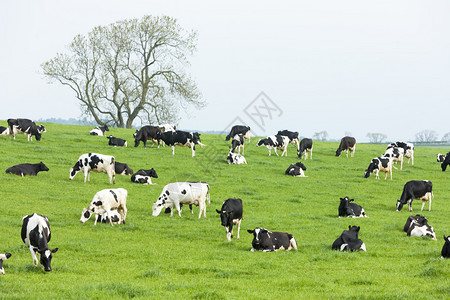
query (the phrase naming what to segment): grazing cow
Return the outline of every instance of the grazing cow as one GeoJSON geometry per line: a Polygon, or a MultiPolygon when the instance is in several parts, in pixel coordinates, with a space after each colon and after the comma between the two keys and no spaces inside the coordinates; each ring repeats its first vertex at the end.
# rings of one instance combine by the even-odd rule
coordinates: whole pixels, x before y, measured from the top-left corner
{"type": "Polygon", "coordinates": [[[419,224],[421,226],[427,224],[428,224],[428,220],[425,217],[418,214],[417,215],[408,217],[406,222],[404,226],[404,232],[408,232],[409,229],[413,223],[419,224]]]}
{"type": "Polygon", "coordinates": [[[340,156],[341,152],[345,150],[347,154],[347,158],[348,156],[348,152],[351,151],[351,157],[354,157],[354,155],[356,144],[356,140],[354,137],[346,136],[341,139],[340,144],[337,150],[336,151],[336,156],[340,156]]]}
{"type": "Polygon", "coordinates": [[[117,210],[114,210],[110,211],[110,217],[108,217],[108,215],[106,212],[102,214],[97,215],[96,220],[97,222],[102,223],[110,223],[110,219],[113,224],[120,224],[122,218],[120,214],[117,210]]]}
{"type": "Polygon", "coordinates": [[[447,152],[447,155],[446,155],[439,153],[437,155],[437,162],[442,162],[440,163],[444,162],[445,159],[448,154],[447,152]]]}
{"type": "Polygon", "coordinates": [[[289,175],[297,177],[306,177],[304,173],[304,172],[306,169],[306,168],[302,162],[298,162],[294,164],[292,164],[286,169],[285,174],[285,175],[289,175]]]}
{"type": "Polygon", "coordinates": [[[303,138],[300,143],[299,146],[298,155],[298,159],[302,159],[301,158],[303,154],[305,157],[306,160],[308,151],[310,154],[310,159],[312,159],[313,143],[312,139],[308,138],[303,138]]]}
{"type": "Polygon", "coordinates": [[[115,185],[115,160],[114,156],[111,156],[94,153],[88,153],[80,156],[78,160],[74,166],[70,170],[70,174],[69,179],[72,180],[78,172],[83,171],[84,173],[84,182],[90,181],[90,171],[98,172],[102,172],[108,174],[110,183],[111,185],[111,180],[115,185]]]}
{"type": "Polygon", "coordinates": [[[424,236],[428,236],[432,238],[433,240],[437,240],[436,237],[435,231],[434,231],[433,227],[427,224],[422,225],[418,224],[414,221],[412,221],[411,225],[407,232],[407,236],[419,237],[424,236]]]}
{"type": "Polygon", "coordinates": [[[240,154],[236,153],[232,153],[231,150],[228,154],[227,160],[228,164],[247,164],[247,162],[244,156],[240,154]]]}
{"type": "Polygon", "coordinates": [[[204,182],[176,182],[167,184],[163,189],[157,201],[153,205],[152,209],[153,211],[152,215],[157,216],[159,215],[163,207],[172,209],[170,216],[173,216],[173,208],[176,208],[180,217],[181,217],[181,209],[180,204],[193,204],[199,207],[199,219],[202,213],[206,219],[206,200],[208,201],[208,205],[210,205],[210,188],[208,184],[204,182]]]}
{"type": "Polygon", "coordinates": [[[242,154],[244,154],[244,138],[242,134],[238,134],[233,137],[232,144],[230,151],[230,152],[234,153],[238,148],[238,150],[239,155],[242,147],[242,154]]]}
{"type": "Polygon", "coordinates": [[[11,253],[3,253],[5,254],[0,253],[0,275],[1,275],[5,274],[3,266],[3,261],[6,260],[11,257],[11,253]]]}
{"type": "Polygon", "coordinates": [[[140,128],[142,129],[136,130],[136,131],[133,135],[135,139],[135,147],[138,147],[141,141],[143,142],[144,146],[145,149],[146,147],[147,140],[152,140],[153,144],[152,143],[152,148],[156,142],[158,142],[158,147],[159,145],[159,141],[157,141],[157,139],[157,135],[161,133],[161,132],[160,128],[156,126],[147,125],[140,128]]]}
{"type": "Polygon", "coordinates": [[[339,217],[350,217],[354,218],[361,217],[367,217],[364,210],[361,206],[354,203],[350,203],[354,201],[354,199],[350,199],[346,196],[345,198],[340,198],[340,204],[338,209],[338,213],[339,217]]]}
{"type": "Polygon", "coordinates": [[[109,140],[108,144],[109,146],[113,146],[117,147],[118,146],[123,147],[127,147],[127,141],[123,139],[114,137],[111,135],[108,137],[107,137],[109,140]]]}
{"type": "Polygon", "coordinates": [[[250,251],[254,252],[255,251],[261,250],[264,252],[269,252],[273,251],[284,250],[288,251],[293,248],[297,250],[297,244],[295,239],[293,235],[285,232],[273,232],[261,227],[258,227],[253,230],[248,230],[247,229],[248,233],[255,235],[252,242],[252,248],[250,251]]]}
{"type": "Polygon", "coordinates": [[[5,135],[10,135],[10,129],[6,127],[0,126],[0,135],[2,135],[7,136],[5,135]]]}
{"type": "Polygon", "coordinates": [[[371,163],[370,163],[368,168],[365,172],[364,177],[368,178],[373,171],[376,175],[375,178],[379,180],[379,173],[380,171],[385,172],[385,181],[387,178],[388,173],[390,173],[390,178],[392,181],[392,171],[393,159],[389,157],[378,157],[373,159],[372,159],[371,163]]]}
{"type": "Polygon", "coordinates": [[[38,260],[36,254],[36,252],[40,254],[40,258],[39,263],[43,266],[45,271],[52,271],[51,265],[51,261],[53,256],[52,254],[57,252],[59,248],[49,249],[48,244],[51,239],[51,232],[48,217],[34,213],[32,215],[24,216],[23,221],[21,232],[21,237],[23,241],[30,251],[32,256],[34,265],[38,265],[38,260]]]}
{"type": "Polygon", "coordinates": [[[147,184],[152,184],[151,179],[151,177],[156,178],[158,178],[156,171],[152,168],[148,170],[141,169],[131,176],[131,181],[136,183],[147,184]]]}
{"type": "Polygon", "coordinates": [[[117,210],[120,215],[121,222],[119,223],[125,224],[127,211],[126,204],[127,197],[128,193],[126,189],[122,188],[115,189],[105,189],[100,191],[96,193],[93,199],[88,207],[83,209],[80,220],[81,223],[85,223],[94,213],[96,215],[94,225],[96,225],[99,218],[97,217],[100,215],[106,214],[109,219],[110,226],[113,226],[112,213],[113,210],[117,210]]]}
{"type": "Polygon", "coordinates": [[[276,150],[278,149],[283,151],[281,156],[285,155],[286,157],[287,155],[287,146],[289,143],[289,138],[286,136],[278,135],[274,135],[276,136],[270,136],[264,139],[260,139],[257,144],[257,147],[264,146],[269,150],[269,157],[271,154],[271,150],[273,149],[276,155],[279,156],[276,150]]]}
{"type": "Polygon", "coordinates": [[[412,163],[413,166],[414,164],[414,145],[411,143],[397,141],[397,142],[389,144],[387,147],[387,149],[394,147],[404,148],[404,157],[408,158],[408,165],[411,159],[412,163]]]}
{"type": "Polygon", "coordinates": [[[450,258],[450,236],[445,237],[445,235],[443,235],[445,242],[441,251],[441,258],[450,258]]]}
{"type": "Polygon", "coordinates": [[[42,162],[34,164],[32,164],[28,163],[15,165],[6,169],[6,173],[8,173],[18,175],[23,177],[26,175],[30,175],[35,176],[41,171],[49,171],[49,168],[42,162]]]}
{"type": "Polygon", "coordinates": [[[448,153],[447,154],[444,160],[441,165],[441,167],[442,171],[446,171],[447,166],[450,164],[450,152],[448,153]]]}
{"type": "Polygon", "coordinates": [[[299,151],[299,134],[298,132],[294,132],[287,130],[281,130],[283,131],[278,131],[277,135],[287,136],[289,139],[290,143],[294,144],[292,145],[297,145],[297,151],[299,151]]]}
{"type": "Polygon", "coordinates": [[[241,222],[243,214],[243,207],[241,199],[233,198],[229,198],[223,202],[221,210],[216,210],[217,213],[220,214],[221,221],[221,225],[225,227],[226,231],[227,240],[230,242],[233,235],[233,225],[236,224],[237,226],[237,241],[240,237],[239,235],[241,222]]]}
{"type": "MultiPolygon", "coordinates": [[[[393,162],[400,162],[400,170],[402,170],[403,162],[404,149],[403,148],[395,147],[391,147],[393,148],[388,148],[385,152],[382,157],[388,157],[392,158],[393,162]]],[[[394,165],[393,167],[396,169],[397,169],[394,165]]]]}
{"type": "Polygon", "coordinates": [[[192,149],[192,157],[195,157],[195,145],[199,144],[202,148],[203,145],[200,140],[200,134],[196,132],[191,133],[183,131],[177,131],[173,132],[169,131],[170,132],[158,133],[157,136],[158,143],[161,139],[167,145],[172,147],[172,152],[173,156],[175,152],[175,145],[186,146],[192,149]]]}
{"type": "Polygon", "coordinates": [[[100,127],[101,126],[98,126],[96,127],[89,132],[89,136],[90,135],[104,136],[105,131],[109,131],[109,129],[107,125],[106,124],[100,127]]]}
{"type": "Polygon", "coordinates": [[[116,160],[115,165],[115,173],[121,175],[131,175],[134,173],[133,171],[127,164],[118,162],[116,160]]]}
{"type": "Polygon", "coordinates": [[[250,142],[250,127],[248,126],[240,125],[236,125],[231,128],[230,132],[226,137],[226,141],[231,140],[229,139],[233,137],[237,134],[242,134],[244,138],[250,142]]]}
{"type": "Polygon", "coordinates": [[[349,224],[349,230],[344,230],[338,239],[335,240],[332,245],[332,249],[334,250],[347,251],[352,251],[350,252],[362,250],[366,252],[366,248],[365,245],[362,240],[358,238],[359,230],[360,232],[360,227],[358,226],[350,226],[349,224]]]}
{"type": "Polygon", "coordinates": [[[428,180],[413,180],[407,182],[404,186],[403,191],[399,200],[397,200],[397,211],[400,211],[404,205],[408,203],[410,213],[412,210],[412,202],[414,199],[418,199],[422,200],[422,205],[421,210],[422,212],[426,201],[429,201],[429,211],[431,211],[431,198],[434,197],[432,191],[432,182],[428,180]]]}
{"type": "Polygon", "coordinates": [[[32,121],[28,119],[8,119],[7,122],[8,123],[10,136],[13,135],[13,139],[15,140],[15,138],[16,134],[20,133],[27,134],[28,136],[28,141],[32,141],[32,136],[34,135],[37,141],[40,141],[42,132],[45,132],[45,129],[43,125],[38,126],[32,121]]]}

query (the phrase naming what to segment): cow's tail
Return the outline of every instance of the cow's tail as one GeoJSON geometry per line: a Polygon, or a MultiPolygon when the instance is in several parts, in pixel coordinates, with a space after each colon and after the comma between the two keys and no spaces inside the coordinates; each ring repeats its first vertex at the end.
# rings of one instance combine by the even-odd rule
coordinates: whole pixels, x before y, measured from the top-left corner
{"type": "Polygon", "coordinates": [[[210,187],[207,183],[207,196],[208,206],[210,206],[210,187]]]}
{"type": "Polygon", "coordinates": [[[296,250],[297,250],[297,243],[293,235],[292,234],[288,234],[290,235],[288,236],[290,240],[290,246],[296,250]]]}

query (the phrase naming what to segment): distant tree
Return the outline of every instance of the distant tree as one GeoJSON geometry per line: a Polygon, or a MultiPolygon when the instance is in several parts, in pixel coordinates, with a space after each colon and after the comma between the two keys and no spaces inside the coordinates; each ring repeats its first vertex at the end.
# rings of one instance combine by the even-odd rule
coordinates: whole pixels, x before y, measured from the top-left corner
{"type": "Polygon", "coordinates": [[[139,120],[143,123],[176,123],[179,111],[191,105],[201,109],[205,104],[195,83],[185,71],[189,64],[188,57],[196,51],[197,32],[184,30],[175,19],[165,16],[159,17],[145,16],[141,19],[132,19],[120,21],[106,26],[98,26],[86,35],[77,35],[68,47],[68,54],[59,53],[52,59],[42,64],[44,74],[51,82],[56,81],[71,88],[80,102],[84,114],[93,118],[98,124],[111,123],[118,127],[131,128],[134,121],[139,120]]]}
{"type": "Polygon", "coordinates": [[[387,139],[387,135],[380,133],[367,133],[367,135],[366,135],[371,143],[382,143],[387,139]]]}
{"type": "Polygon", "coordinates": [[[437,141],[438,137],[437,133],[435,131],[429,130],[423,130],[423,131],[416,133],[415,136],[417,142],[430,142],[437,141]]]}
{"type": "Polygon", "coordinates": [[[449,132],[445,134],[444,135],[441,140],[444,141],[445,141],[449,142],[450,140],[450,132],[449,132]]]}
{"type": "Polygon", "coordinates": [[[322,141],[326,141],[328,137],[328,135],[327,131],[322,131],[314,133],[313,138],[315,140],[322,141]]]}

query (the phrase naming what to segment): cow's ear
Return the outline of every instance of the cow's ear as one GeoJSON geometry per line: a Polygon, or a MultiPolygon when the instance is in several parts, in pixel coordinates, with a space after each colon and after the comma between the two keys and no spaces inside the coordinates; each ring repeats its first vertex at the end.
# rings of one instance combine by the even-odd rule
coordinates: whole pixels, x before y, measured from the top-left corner
{"type": "Polygon", "coordinates": [[[250,233],[253,234],[254,232],[254,230],[247,230],[249,234],[250,233]]]}
{"type": "Polygon", "coordinates": [[[360,226],[358,226],[357,229],[358,232],[360,230],[360,226]]]}
{"type": "Polygon", "coordinates": [[[56,253],[58,250],[58,248],[55,248],[51,250],[52,253],[56,253]]]}
{"type": "Polygon", "coordinates": [[[349,231],[351,229],[351,225],[349,225],[349,231]]]}
{"type": "Polygon", "coordinates": [[[216,212],[219,214],[222,212],[216,209],[216,212]]]}

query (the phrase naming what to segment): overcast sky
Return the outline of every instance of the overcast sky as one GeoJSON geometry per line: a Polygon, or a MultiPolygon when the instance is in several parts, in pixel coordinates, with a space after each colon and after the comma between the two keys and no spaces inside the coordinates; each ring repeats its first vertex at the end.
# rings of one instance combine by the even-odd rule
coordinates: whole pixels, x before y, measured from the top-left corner
{"type": "Polygon", "coordinates": [[[87,34],[93,27],[131,18],[140,18],[144,15],[166,15],[177,18],[184,28],[197,30],[199,34],[198,51],[191,59],[190,71],[209,105],[204,109],[183,114],[178,128],[204,130],[224,130],[232,123],[246,123],[259,135],[271,135],[281,128],[297,131],[303,136],[312,137],[315,132],[326,130],[331,138],[337,139],[350,133],[359,141],[367,141],[367,132],[386,133],[389,141],[400,140],[413,141],[417,132],[427,129],[437,131],[439,138],[450,130],[448,113],[450,109],[450,1],[391,1],[297,1],[215,1],[89,0],[67,1],[45,0],[1,1],[0,8],[1,43],[0,52],[0,120],[20,117],[33,119],[50,118],[79,118],[81,114],[77,100],[71,90],[56,83],[50,85],[42,73],[40,65],[64,50],[76,34],[87,34]]]}

